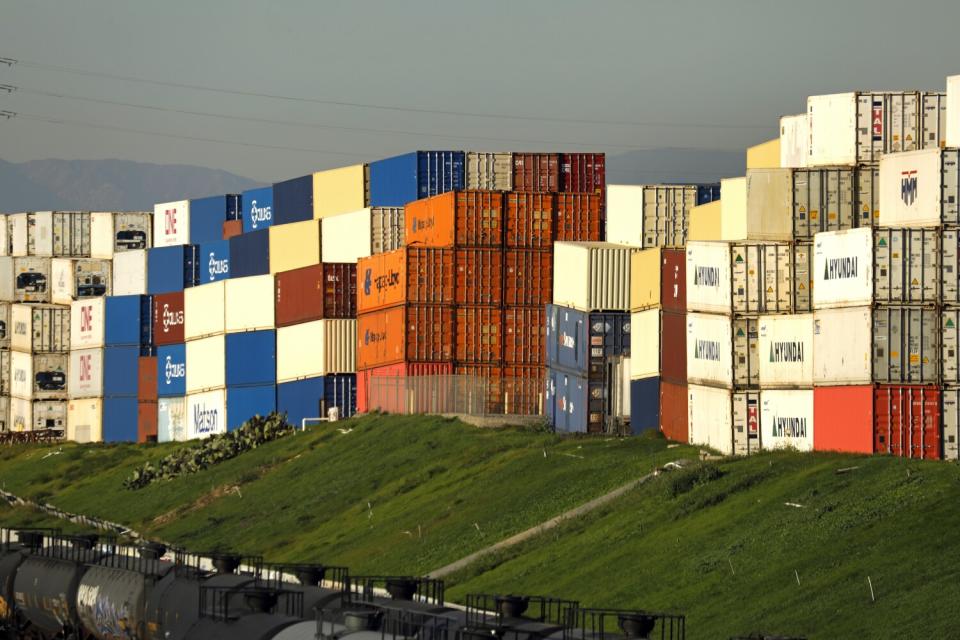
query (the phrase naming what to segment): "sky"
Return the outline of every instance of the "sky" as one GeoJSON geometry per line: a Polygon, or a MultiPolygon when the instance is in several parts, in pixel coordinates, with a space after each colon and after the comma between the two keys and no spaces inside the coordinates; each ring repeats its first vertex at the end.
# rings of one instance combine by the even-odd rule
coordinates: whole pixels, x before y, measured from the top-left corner
{"type": "Polygon", "coordinates": [[[0,121],[0,159],[15,162],[47,158],[80,159],[116,158],[143,162],[189,164],[222,169],[265,182],[421,149],[544,150],[595,150],[614,155],[636,149],[665,148],[737,150],[777,136],[778,116],[804,112],[806,95],[865,89],[944,89],[945,76],[960,73],[960,1],[810,0],[591,0],[485,0],[477,2],[410,0],[206,0],[149,2],[144,0],[0,0],[0,57],[19,61],[0,67],[0,84],[17,88],[9,93],[0,88],[0,109],[18,114],[0,121]]]}

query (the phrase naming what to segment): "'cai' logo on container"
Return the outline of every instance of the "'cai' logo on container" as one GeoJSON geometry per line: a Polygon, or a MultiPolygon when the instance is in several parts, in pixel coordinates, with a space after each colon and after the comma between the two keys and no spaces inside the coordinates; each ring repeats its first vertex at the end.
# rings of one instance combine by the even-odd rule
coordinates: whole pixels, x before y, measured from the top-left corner
{"type": "Polygon", "coordinates": [[[167,209],[165,212],[165,234],[169,236],[176,235],[177,231],[176,225],[177,221],[176,217],[177,211],[176,209],[167,209]]]}
{"type": "Polygon", "coordinates": [[[171,311],[168,304],[164,304],[162,314],[162,324],[164,333],[168,333],[171,327],[177,325],[182,325],[184,322],[184,313],[182,310],[175,312],[171,311]]]}
{"type": "Polygon", "coordinates": [[[215,253],[210,252],[208,266],[209,280],[213,282],[217,275],[226,275],[229,271],[229,260],[225,258],[220,260],[216,259],[215,253]]]}
{"type": "Polygon", "coordinates": [[[204,405],[198,405],[194,407],[193,421],[195,430],[197,434],[210,433],[215,433],[217,430],[219,411],[215,408],[206,409],[204,405]]]}
{"type": "Polygon", "coordinates": [[[912,206],[916,199],[918,183],[917,170],[901,171],[901,197],[906,206],[912,206]]]}
{"type": "Polygon", "coordinates": [[[253,200],[251,203],[251,213],[250,215],[252,228],[256,229],[259,223],[271,221],[272,217],[272,206],[260,207],[257,206],[257,201],[253,200]]]}
{"type": "Polygon", "coordinates": [[[181,362],[177,363],[173,362],[172,357],[168,355],[165,359],[165,365],[164,369],[165,377],[165,384],[170,385],[172,379],[185,377],[185,363],[181,362]]]}

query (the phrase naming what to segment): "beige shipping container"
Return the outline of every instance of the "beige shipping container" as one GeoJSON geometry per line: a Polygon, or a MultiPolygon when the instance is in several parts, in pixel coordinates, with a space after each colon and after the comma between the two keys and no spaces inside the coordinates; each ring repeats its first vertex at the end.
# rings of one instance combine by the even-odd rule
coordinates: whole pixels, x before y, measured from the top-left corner
{"type": "Polygon", "coordinates": [[[198,393],[225,387],[225,335],[216,335],[205,338],[188,341],[186,345],[186,390],[188,394],[198,393]]]}
{"type": "Polygon", "coordinates": [[[641,379],[660,375],[661,315],[660,308],[651,308],[646,310],[632,313],[630,324],[631,341],[630,374],[631,379],[641,379]]]}
{"type": "Polygon", "coordinates": [[[721,199],[713,202],[695,207],[691,210],[688,237],[688,241],[719,241],[721,237],[721,220],[722,216],[721,199]]]}
{"type": "Polygon", "coordinates": [[[747,177],[739,177],[721,180],[720,240],[731,241],[748,239],[747,192],[747,177]]]}
{"type": "Polygon", "coordinates": [[[33,418],[32,420],[33,430],[54,429],[62,431],[65,437],[67,429],[67,402],[58,400],[44,400],[33,402],[33,418]]]}
{"type": "Polygon", "coordinates": [[[661,248],[657,247],[634,252],[631,256],[631,280],[630,309],[634,312],[661,306],[661,286],[662,252],[661,248]]]}
{"type": "Polygon", "coordinates": [[[351,166],[317,172],[313,174],[313,218],[317,219],[361,209],[367,206],[369,199],[369,178],[368,167],[365,163],[351,166]]]}
{"type": "Polygon", "coordinates": [[[52,302],[59,304],[70,305],[72,300],[112,295],[112,265],[110,260],[92,259],[72,259],[54,258],[51,263],[52,290],[51,294],[52,302]]]}
{"type": "Polygon", "coordinates": [[[337,373],[354,373],[356,369],[356,320],[321,320],[278,328],[277,333],[277,383],[337,373]]]}
{"type": "MultiPolygon", "coordinates": [[[[11,308],[11,318],[12,326],[11,349],[28,353],[65,353],[71,349],[71,308],[52,305],[13,304],[11,308]]],[[[102,319],[102,304],[100,308],[102,319]]]]}
{"type": "Polygon", "coordinates": [[[10,343],[12,330],[11,319],[10,315],[12,303],[8,302],[0,302],[0,350],[10,348],[10,343]]]}
{"type": "Polygon", "coordinates": [[[704,446],[714,449],[725,455],[747,455],[759,451],[761,447],[760,412],[760,391],[743,392],[726,389],[696,385],[688,385],[688,423],[690,444],[704,446]]]}
{"type": "Polygon", "coordinates": [[[93,399],[72,400],[67,403],[67,439],[79,443],[102,442],[102,416],[103,402],[102,398],[91,398],[93,399]]]}
{"type": "Polygon", "coordinates": [[[325,218],[321,221],[321,254],[325,262],[332,263],[356,263],[359,258],[370,257],[372,250],[372,233],[367,232],[372,230],[372,211],[369,207],[355,211],[325,218]]]}
{"type": "Polygon", "coordinates": [[[130,250],[116,253],[112,260],[113,270],[112,287],[114,295],[147,295],[147,250],[130,250]]]}
{"type": "Polygon", "coordinates": [[[795,294],[793,259],[795,255],[794,247],[786,243],[753,243],[691,242],[687,244],[686,285],[687,310],[717,313],[758,314],[789,313],[794,310],[795,294]]]}
{"type": "Polygon", "coordinates": [[[746,154],[746,166],[747,170],[754,169],[769,169],[780,168],[780,138],[776,138],[748,148],[746,154]]]}
{"type": "Polygon", "coordinates": [[[10,256],[15,257],[24,257],[28,255],[28,213],[16,213],[7,215],[7,225],[10,247],[10,256]]]}
{"type": "Polygon", "coordinates": [[[371,211],[371,250],[373,254],[384,253],[398,249],[404,246],[405,228],[404,207],[373,207],[371,211]]]}
{"type": "Polygon", "coordinates": [[[9,229],[8,216],[5,214],[0,214],[0,256],[10,256],[11,240],[9,234],[9,229]]]}
{"type": "Polygon", "coordinates": [[[10,420],[11,415],[10,412],[11,398],[7,396],[0,396],[0,433],[10,431],[12,424],[10,420]]]}
{"type": "Polygon", "coordinates": [[[265,275],[225,280],[225,331],[229,333],[273,329],[275,322],[274,276],[265,274],[265,275]]]}
{"type": "Polygon", "coordinates": [[[780,117],[780,168],[803,168],[807,166],[809,155],[809,131],[807,113],[797,115],[780,117]]]}
{"type": "Polygon", "coordinates": [[[33,382],[34,378],[33,363],[33,355],[17,351],[10,352],[10,394],[12,397],[21,398],[29,400],[33,398],[33,382]]]}
{"type": "Polygon", "coordinates": [[[225,329],[225,283],[230,280],[215,282],[188,288],[184,290],[184,339],[188,341],[194,339],[224,333],[225,329]]]}
{"type": "Polygon", "coordinates": [[[13,302],[42,302],[49,303],[51,299],[51,259],[40,257],[22,257],[13,259],[13,302]]]}
{"type": "Polygon", "coordinates": [[[32,416],[33,403],[31,400],[22,398],[9,398],[8,402],[9,412],[8,424],[13,432],[23,432],[32,430],[33,421],[32,416]]]}
{"type": "Polygon", "coordinates": [[[466,188],[476,190],[513,191],[513,154],[509,152],[466,152],[466,188]]]}
{"type": "MultiPolygon", "coordinates": [[[[319,264],[321,260],[321,219],[316,219],[301,222],[270,226],[269,231],[270,269],[271,274],[319,264]]],[[[364,233],[361,229],[358,233],[364,233]]]]}
{"type": "Polygon", "coordinates": [[[640,249],[617,244],[598,242],[556,242],[554,246],[554,286],[553,303],[585,311],[628,311],[630,307],[630,289],[631,255],[640,249]]]}

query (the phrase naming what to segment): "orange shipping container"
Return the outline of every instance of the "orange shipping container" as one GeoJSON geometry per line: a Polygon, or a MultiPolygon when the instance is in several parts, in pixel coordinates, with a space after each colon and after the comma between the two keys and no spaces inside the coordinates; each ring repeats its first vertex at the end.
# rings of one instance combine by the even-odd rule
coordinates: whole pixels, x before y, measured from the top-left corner
{"type": "Polygon", "coordinates": [[[551,248],[553,240],[553,230],[556,202],[556,195],[550,193],[512,192],[506,194],[505,215],[505,246],[511,248],[551,248]]]}
{"type": "Polygon", "coordinates": [[[553,193],[560,190],[560,155],[555,153],[514,153],[513,190],[518,191],[543,192],[553,193]]]}
{"type": "Polygon", "coordinates": [[[406,247],[398,250],[359,259],[357,269],[357,301],[359,314],[406,303],[413,304],[453,304],[456,273],[455,266],[455,252],[451,249],[420,247],[406,247]]]}
{"type": "Polygon", "coordinates": [[[557,195],[557,214],[554,226],[555,232],[555,241],[603,241],[604,220],[602,196],[585,193],[565,193],[557,195]]]}
{"type": "Polygon", "coordinates": [[[504,304],[512,306],[530,305],[540,306],[553,302],[552,287],[553,253],[543,250],[515,249],[504,251],[504,304]]]}
{"type": "Polygon", "coordinates": [[[502,344],[501,340],[503,324],[502,310],[497,308],[465,306],[456,308],[456,349],[455,360],[459,363],[499,363],[502,358],[502,344]]]}
{"type": "MultiPolygon", "coordinates": [[[[372,377],[397,378],[449,375],[453,373],[453,362],[439,363],[408,363],[404,362],[366,370],[358,370],[356,379],[357,413],[366,413],[372,410],[378,410],[390,413],[402,413],[406,411],[410,399],[407,393],[402,397],[396,392],[403,387],[399,384],[381,384],[371,383],[372,377]]],[[[428,405],[432,398],[414,397],[414,401],[417,406],[428,405]]],[[[418,395],[427,394],[432,390],[429,385],[425,385],[418,395]]]]}
{"type": "Polygon", "coordinates": [[[543,365],[546,359],[545,322],[545,307],[541,306],[529,307],[509,307],[504,309],[504,341],[503,357],[504,363],[509,365],[518,364],[543,365]]]}
{"type": "Polygon", "coordinates": [[[485,305],[500,306],[503,292],[503,253],[498,249],[469,248],[456,250],[456,282],[454,292],[456,305],[485,305]]]}
{"type": "Polygon", "coordinates": [[[454,309],[448,306],[402,305],[359,315],[357,321],[357,369],[369,369],[399,362],[426,362],[449,361],[453,359],[454,345],[454,309]]]}
{"type": "Polygon", "coordinates": [[[499,192],[479,191],[455,191],[408,203],[405,208],[405,241],[407,245],[417,245],[437,247],[501,247],[503,240],[502,226],[503,208],[503,194],[499,192]]]}
{"type": "Polygon", "coordinates": [[[660,380],[660,429],[667,439],[678,442],[685,443],[689,442],[688,415],[688,396],[686,384],[674,384],[660,380]]]}
{"type": "Polygon", "coordinates": [[[874,387],[870,385],[850,386],[820,387],[814,388],[814,451],[833,451],[872,454],[874,447],[874,387]]]}

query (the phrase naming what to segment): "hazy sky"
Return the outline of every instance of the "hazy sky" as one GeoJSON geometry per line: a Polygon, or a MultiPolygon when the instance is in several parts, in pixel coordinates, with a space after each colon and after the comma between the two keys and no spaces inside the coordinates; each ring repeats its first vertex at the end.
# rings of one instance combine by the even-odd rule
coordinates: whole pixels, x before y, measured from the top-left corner
{"type": "Polygon", "coordinates": [[[22,115],[0,123],[0,159],[17,162],[42,158],[118,158],[148,162],[193,164],[229,170],[258,180],[269,181],[422,148],[521,149],[594,149],[616,155],[632,148],[673,147],[734,150],[775,136],[779,115],[803,112],[807,95],[858,89],[943,89],[945,75],[960,73],[960,1],[883,0],[647,0],[518,0],[448,1],[194,0],[0,0],[0,56],[23,61],[10,68],[0,64],[0,83],[21,88],[8,96],[0,90],[0,108],[22,115]],[[51,67],[327,102],[285,100],[155,85],[66,72],[51,67]],[[42,92],[213,114],[231,119],[143,109],[50,96],[42,92]],[[153,136],[86,126],[93,125],[285,148],[279,149],[153,136]],[[457,114],[336,105],[331,102],[450,112],[457,114]],[[526,119],[475,117],[463,113],[521,116],[526,119]],[[83,124],[56,124],[38,118],[83,124]]]}

